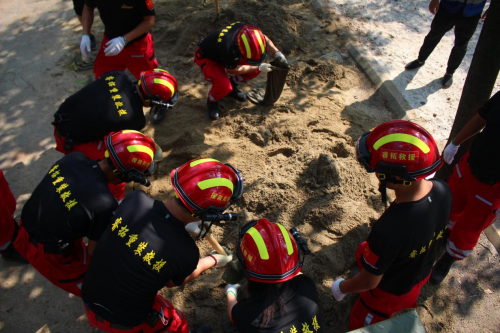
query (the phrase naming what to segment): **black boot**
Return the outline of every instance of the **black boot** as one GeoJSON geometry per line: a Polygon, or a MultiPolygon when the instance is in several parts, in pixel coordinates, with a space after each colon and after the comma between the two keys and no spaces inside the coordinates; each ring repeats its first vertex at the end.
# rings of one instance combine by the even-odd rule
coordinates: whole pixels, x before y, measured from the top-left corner
{"type": "Polygon", "coordinates": [[[431,276],[429,280],[431,283],[436,285],[441,283],[444,280],[448,273],[451,268],[451,267],[456,260],[452,257],[450,256],[448,252],[445,252],[441,258],[437,261],[432,270],[432,272],[431,276]]]}
{"type": "Polygon", "coordinates": [[[210,100],[207,100],[207,105],[209,116],[211,120],[215,120],[219,119],[219,112],[218,102],[210,102],[210,100]]]}
{"type": "Polygon", "coordinates": [[[234,82],[233,78],[230,78],[231,85],[233,90],[232,91],[229,95],[230,96],[234,98],[240,102],[242,102],[246,101],[246,95],[238,89],[238,84],[235,82],[234,82]]]}
{"type": "Polygon", "coordinates": [[[10,243],[8,247],[2,252],[1,253],[2,257],[4,260],[16,262],[21,263],[28,263],[28,262],[25,258],[21,256],[17,250],[14,247],[12,243],[10,243]]]}

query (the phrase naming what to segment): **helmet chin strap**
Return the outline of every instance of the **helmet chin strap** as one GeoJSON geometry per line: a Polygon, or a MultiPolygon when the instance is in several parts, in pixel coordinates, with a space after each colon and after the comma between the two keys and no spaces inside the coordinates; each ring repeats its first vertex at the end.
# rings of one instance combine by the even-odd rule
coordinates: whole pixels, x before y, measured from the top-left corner
{"type": "Polygon", "coordinates": [[[381,194],[381,199],[384,204],[386,210],[388,208],[387,197],[387,183],[399,184],[403,184],[405,186],[409,186],[413,183],[411,181],[403,180],[399,180],[397,179],[393,176],[383,174],[379,174],[378,177],[380,182],[379,187],[378,189],[381,194]]]}

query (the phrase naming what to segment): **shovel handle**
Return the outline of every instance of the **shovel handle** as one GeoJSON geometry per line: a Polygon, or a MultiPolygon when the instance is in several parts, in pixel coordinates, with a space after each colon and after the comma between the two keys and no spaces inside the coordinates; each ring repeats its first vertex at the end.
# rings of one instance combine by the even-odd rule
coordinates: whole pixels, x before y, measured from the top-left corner
{"type": "Polygon", "coordinates": [[[227,254],[225,251],[211,233],[208,233],[205,237],[205,238],[210,244],[215,251],[219,254],[221,254],[227,256],[227,254]]]}

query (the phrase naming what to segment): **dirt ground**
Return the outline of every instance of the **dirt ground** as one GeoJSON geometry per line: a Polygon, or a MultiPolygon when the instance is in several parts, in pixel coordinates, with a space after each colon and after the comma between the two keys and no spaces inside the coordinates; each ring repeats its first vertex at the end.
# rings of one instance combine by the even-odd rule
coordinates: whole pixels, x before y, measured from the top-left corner
{"type": "MultiPolygon", "coordinates": [[[[357,296],[351,294],[341,303],[335,302],[330,291],[331,282],[341,276],[347,277],[354,264],[354,253],[359,243],[367,238],[371,225],[383,211],[375,177],[366,174],[354,158],[354,143],[359,136],[382,122],[396,118],[346,52],[346,27],[337,19],[302,1],[265,1],[245,0],[221,1],[221,18],[214,24],[214,3],[209,1],[205,9],[199,0],[156,1],[157,22],[152,31],[157,57],[161,66],[175,75],[179,82],[180,99],[162,123],[144,129],[163,148],[164,158],[149,188],[136,187],[163,201],[174,196],[169,177],[171,169],[193,158],[212,157],[232,164],[240,169],[245,179],[245,191],[242,199],[230,210],[240,215],[238,221],[214,226],[214,232],[219,241],[231,250],[235,249],[239,228],[250,219],[264,217],[298,229],[308,241],[313,254],[305,258],[303,271],[316,281],[326,321],[327,332],[344,332],[348,330],[348,314],[357,296]],[[221,120],[210,122],[204,105],[209,87],[192,58],[198,40],[218,27],[236,21],[246,21],[258,25],[287,56],[292,66],[284,92],[274,107],[264,107],[223,99],[221,120]]],[[[18,200],[18,211],[49,166],[62,156],[55,152],[50,123],[53,113],[64,98],[81,88],[87,81],[92,71],[74,72],[70,67],[78,51],[80,29],[69,4],[53,0],[32,1],[40,15],[28,14],[20,21],[7,22],[1,31],[0,40],[6,47],[0,54],[0,71],[6,79],[0,87],[0,127],[0,164],[18,200]],[[14,51],[22,39],[39,44],[40,32],[44,29],[56,43],[38,50],[39,54],[17,66],[14,51]],[[43,80],[22,72],[38,61],[37,69],[43,80]],[[23,127],[31,129],[23,138],[23,127]]],[[[420,297],[418,312],[428,332],[499,332],[500,320],[498,308],[500,283],[499,256],[487,240],[483,238],[468,261],[459,264],[441,287],[425,286],[420,297]]],[[[80,300],[54,287],[29,266],[15,265],[0,260],[0,332],[90,332],[80,300]]],[[[227,320],[221,270],[212,270],[184,287],[161,291],[175,306],[182,310],[193,328],[203,323],[211,324],[215,332],[222,332],[222,323],[227,320]]],[[[3,3],[0,7],[3,13],[23,17],[18,8],[3,3]]],[[[264,86],[266,78],[262,75],[245,89],[264,86]]],[[[199,241],[202,255],[211,250],[207,242],[199,241]]],[[[97,25],[96,36],[103,26],[97,25]]]]}

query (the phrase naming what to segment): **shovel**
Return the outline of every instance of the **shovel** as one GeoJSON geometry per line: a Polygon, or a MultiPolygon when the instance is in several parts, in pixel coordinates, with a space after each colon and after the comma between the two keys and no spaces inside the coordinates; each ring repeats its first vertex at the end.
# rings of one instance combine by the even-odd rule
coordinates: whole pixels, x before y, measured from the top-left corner
{"type": "MultiPolygon", "coordinates": [[[[228,255],[226,252],[210,232],[208,232],[205,237],[205,238],[216,252],[223,255],[227,256],[228,255]]],[[[188,232],[192,235],[198,236],[200,234],[199,223],[201,222],[191,222],[186,225],[185,228],[188,232]]]]}

